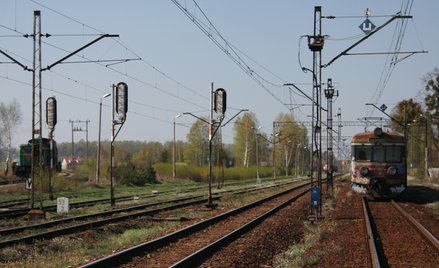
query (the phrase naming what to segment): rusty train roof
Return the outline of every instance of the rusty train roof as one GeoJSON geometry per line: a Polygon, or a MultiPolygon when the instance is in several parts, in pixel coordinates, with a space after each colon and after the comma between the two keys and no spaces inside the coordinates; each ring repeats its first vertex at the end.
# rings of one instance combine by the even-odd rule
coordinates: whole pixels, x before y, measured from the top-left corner
{"type": "Polygon", "coordinates": [[[404,143],[404,137],[398,133],[394,132],[389,133],[383,131],[381,136],[377,136],[375,132],[373,131],[369,131],[371,132],[367,132],[356,134],[352,137],[352,143],[370,143],[375,141],[386,142],[393,142],[391,143],[399,142],[404,143]]]}

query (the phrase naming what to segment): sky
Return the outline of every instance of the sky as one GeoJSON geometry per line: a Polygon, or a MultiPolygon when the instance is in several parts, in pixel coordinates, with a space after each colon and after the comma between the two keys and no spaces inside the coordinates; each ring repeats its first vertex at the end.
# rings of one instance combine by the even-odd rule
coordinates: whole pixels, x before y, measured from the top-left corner
{"type": "MultiPolygon", "coordinates": [[[[129,108],[126,121],[117,136],[117,140],[159,141],[173,141],[173,122],[176,121],[176,139],[185,140],[190,126],[197,119],[188,113],[207,118],[209,112],[211,84],[213,89],[224,88],[227,93],[227,107],[224,123],[245,108],[255,114],[262,131],[270,135],[276,116],[281,113],[292,113],[298,121],[309,122],[311,113],[310,101],[297,90],[283,86],[288,83],[294,83],[308,95],[312,95],[312,74],[303,72],[302,67],[312,69],[312,53],[308,48],[306,35],[313,35],[314,6],[321,6],[323,17],[334,15],[335,19],[322,18],[322,33],[325,37],[325,44],[321,54],[323,65],[364,36],[359,26],[364,22],[366,8],[370,10],[369,20],[378,27],[402,9],[409,11],[413,18],[406,21],[405,31],[400,33],[395,30],[402,21],[394,21],[350,51],[354,53],[370,53],[395,51],[395,40],[403,38],[399,51],[429,51],[404,58],[406,54],[399,55],[400,61],[394,65],[385,87],[380,86],[383,75],[389,74],[388,55],[378,54],[342,56],[322,70],[323,90],[329,77],[339,94],[333,105],[334,117],[340,107],[343,121],[353,121],[359,118],[386,116],[366,103],[385,104],[390,112],[397,102],[410,98],[422,101],[425,76],[439,66],[439,38],[437,34],[439,1],[376,0],[366,1],[340,0],[336,1],[200,0],[173,0],[87,1],[49,0],[45,1],[3,0],[0,4],[2,12],[0,19],[0,49],[24,65],[32,68],[33,40],[22,36],[33,32],[33,10],[41,10],[41,32],[51,36],[42,38],[41,56],[43,68],[56,62],[68,54],[98,38],[100,34],[118,34],[116,38],[104,38],[50,69],[42,72],[43,121],[45,121],[45,100],[49,97],[56,97],[58,105],[58,121],[54,133],[57,142],[72,142],[72,121],[88,121],[88,139],[92,141],[98,138],[99,103],[102,96],[111,91],[112,85],[124,81],[128,86],[129,108]],[[205,27],[204,33],[178,7],[176,1],[205,27]],[[217,38],[216,45],[207,35],[217,38]]],[[[13,138],[13,145],[18,146],[32,137],[32,74],[0,54],[1,103],[10,103],[14,98],[20,103],[23,119],[13,138]]],[[[111,136],[111,97],[103,99],[102,120],[102,140],[109,140],[111,136]]],[[[223,142],[233,143],[233,120],[223,127],[223,142]]],[[[342,136],[350,136],[362,128],[343,127],[342,136]]],[[[74,131],[74,141],[85,140],[87,131],[74,131]]],[[[86,123],[74,123],[74,127],[86,130],[86,123]]],[[[47,129],[44,123],[43,136],[47,136],[47,129]]]]}

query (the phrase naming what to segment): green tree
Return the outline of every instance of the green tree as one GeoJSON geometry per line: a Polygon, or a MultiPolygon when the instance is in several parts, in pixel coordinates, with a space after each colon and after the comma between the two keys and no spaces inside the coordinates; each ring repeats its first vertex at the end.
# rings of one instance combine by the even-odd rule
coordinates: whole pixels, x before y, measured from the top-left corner
{"type": "Polygon", "coordinates": [[[425,94],[426,92],[425,102],[426,108],[430,115],[432,120],[431,122],[436,130],[439,128],[439,95],[439,69],[435,67],[434,71],[426,75],[424,79],[425,85],[425,94]]]}
{"type": "Polygon", "coordinates": [[[424,175],[424,160],[427,124],[426,118],[430,116],[423,112],[422,105],[412,99],[406,100],[400,101],[394,109],[391,115],[397,122],[396,123],[393,119],[391,124],[392,130],[396,131],[400,133],[405,133],[404,128],[406,122],[407,124],[407,161],[409,166],[413,167],[417,175],[424,175]]]}
{"type": "Polygon", "coordinates": [[[308,142],[307,137],[307,133],[306,128],[296,122],[292,114],[286,114],[280,113],[276,118],[275,123],[274,134],[275,156],[276,166],[284,166],[285,175],[290,175],[289,171],[293,166],[297,166],[296,164],[298,156],[298,151],[307,146],[308,142]]]}
{"type": "Polygon", "coordinates": [[[135,167],[139,168],[143,167],[144,168],[152,167],[155,164],[161,162],[165,162],[167,161],[163,161],[167,157],[165,148],[164,147],[160,142],[150,142],[143,144],[140,148],[140,150],[133,155],[132,156],[132,162],[135,167]]]}
{"type": "Polygon", "coordinates": [[[184,158],[187,163],[191,165],[198,166],[202,166],[207,164],[208,154],[208,124],[198,119],[191,127],[187,136],[188,143],[184,152],[184,158]]]}
{"type": "Polygon", "coordinates": [[[392,112],[391,115],[394,120],[392,120],[391,125],[392,130],[400,133],[404,133],[404,126],[405,122],[413,126],[413,122],[419,122],[423,120],[423,116],[422,105],[412,99],[400,101],[395,107],[392,112]],[[407,118],[404,116],[407,115],[407,118]]]}
{"type": "Polygon", "coordinates": [[[234,124],[234,130],[235,134],[234,139],[234,146],[236,158],[236,164],[247,167],[250,165],[256,165],[256,134],[258,130],[258,123],[254,113],[247,112],[241,117],[237,118],[234,124]]]}
{"type": "Polygon", "coordinates": [[[22,119],[22,115],[19,103],[14,99],[9,104],[5,104],[2,102],[0,102],[0,144],[4,139],[6,148],[6,161],[5,172],[7,175],[11,155],[12,139],[15,129],[20,124],[22,119]]]}

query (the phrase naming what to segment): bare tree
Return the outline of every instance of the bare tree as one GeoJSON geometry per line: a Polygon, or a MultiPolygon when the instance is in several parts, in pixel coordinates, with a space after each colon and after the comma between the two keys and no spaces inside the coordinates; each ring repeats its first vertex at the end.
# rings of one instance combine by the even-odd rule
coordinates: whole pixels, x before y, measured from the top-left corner
{"type": "Polygon", "coordinates": [[[20,105],[15,98],[10,104],[5,104],[2,102],[0,102],[0,140],[5,141],[5,145],[7,148],[5,172],[5,176],[8,173],[9,163],[11,155],[12,140],[12,136],[17,126],[21,124],[22,116],[20,105]]]}

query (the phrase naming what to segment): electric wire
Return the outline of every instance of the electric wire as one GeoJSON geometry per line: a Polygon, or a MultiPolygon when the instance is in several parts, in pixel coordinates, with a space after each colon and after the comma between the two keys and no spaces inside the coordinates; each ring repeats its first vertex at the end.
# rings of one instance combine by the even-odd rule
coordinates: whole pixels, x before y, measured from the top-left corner
{"type": "MultiPolygon", "coordinates": [[[[160,88],[156,86],[143,81],[137,80],[138,82],[142,83],[147,86],[151,87],[160,91],[176,98],[180,100],[185,98],[178,96],[170,93],[165,90],[160,88]]],[[[175,110],[160,108],[160,107],[142,104],[131,100],[128,102],[130,102],[147,107],[158,109],[164,111],[171,111],[176,112],[175,110]]],[[[55,71],[54,73],[71,81],[73,81],[89,88],[94,88],[90,86],[82,83],[77,80],[63,75],[55,71]]],[[[42,43],[67,53],[71,52],[42,40],[42,43]]],[[[5,51],[30,63],[30,61],[22,57],[17,54],[10,51],[4,50],[5,51]]],[[[91,62],[100,63],[106,61],[94,61],[83,56],[75,55],[87,60],[87,62],[91,62]]],[[[20,33],[20,34],[25,35],[17,31],[11,28],[2,25],[3,28],[16,32],[20,33]]],[[[163,75],[166,75],[156,68],[151,65],[155,71],[159,72],[163,75]]],[[[186,100],[190,103],[196,106],[202,107],[196,103],[186,100]]],[[[178,83],[183,86],[184,85],[173,79],[173,82],[178,83]]],[[[64,95],[72,97],[74,95],[64,94],[64,95]]],[[[79,100],[85,100],[82,98],[75,98],[79,100]]],[[[115,70],[106,66],[104,66],[109,69],[115,70]]],[[[123,75],[130,77],[124,73],[123,75]]],[[[172,79],[168,75],[167,78],[172,79]]],[[[120,74],[123,74],[118,71],[120,74]]],[[[197,94],[201,96],[203,95],[197,94]]]]}
{"type": "Polygon", "coordinates": [[[266,86],[261,79],[256,78],[261,76],[256,72],[244,61],[230,44],[221,34],[211,22],[204,12],[196,2],[197,1],[193,0],[195,6],[203,15],[208,22],[210,27],[207,29],[205,24],[193,14],[185,7],[184,7],[176,0],[171,0],[207,37],[222,51],[243,71],[258,84],[268,93],[280,103],[285,106],[285,103],[279,98],[270,90],[266,86]],[[221,40],[216,39],[212,33],[211,29],[214,29],[214,34],[218,36],[221,40]],[[224,46],[223,47],[222,42],[224,42],[224,46]]]}
{"type": "MultiPolygon", "coordinates": [[[[399,56],[398,53],[387,56],[385,64],[383,68],[379,82],[370,102],[374,103],[378,103],[392,75],[397,61],[399,56]]],[[[405,35],[405,31],[407,26],[407,19],[402,19],[397,21],[397,22],[390,46],[392,51],[399,52],[402,46],[402,43],[405,35]]],[[[406,4],[402,3],[401,12],[405,15],[409,15],[411,11],[413,4],[413,0],[407,0],[406,4]]],[[[368,116],[372,115],[374,111],[372,107],[369,107],[368,116]]]]}
{"type": "MultiPolygon", "coordinates": [[[[51,73],[63,78],[69,81],[80,85],[87,88],[95,91],[101,94],[105,93],[106,92],[90,85],[83,83],[76,79],[74,79],[68,76],[52,70],[50,70],[51,73]]],[[[131,100],[129,100],[130,103],[145,107],[168,112],[174,112],[174,113],[178,112],[177,110],[169,109],[164,108],[156,106],[146,104],[131,100]]],[[[65,96],[67,96],[78,100],[82,100],[84,101],[85,99],[81,97],[77,97],[73,95],[64,93],[51,89],[51,91],[57,92],[65,96]]],[[[13,52],[3,49],[5,51],[10,54],[11,54],[20,59],[29,63],[31,63],[31,61],[13,52]]],[[[92,103],[96,103],[96,102],[89,100],[87,100],[87,102],[92,103]]],[[[63,50],[67,53],[68,51],[63,50]]],[[[13,81],[17,81],[19,80],[15,80],[13,81]]],[[[164,120],[159,120],[162,121],[164,120]]]]}
{"type": "MultiPolygon", "coordinates": [[[[45,87],[43,87],[44,90],[56,93],[60,95],[66,96],[70,98],[76,99],[81,101],[98,105],[99,103],[100,102],[94,101],[84,97],[80,97],[57,90],[51,88],[45,87]]],[[[157,117],[148,115],[134,111],[130,111],[130,114],[133,114],[142,117],[151,119],[169,124],[172,123],[171,121],[162,119],[157,117]]],[[[0,78],[1,78],[25,85],[30,87],[32,84],[28,82],[23,81],[9,77],[1,75],[0,74],[0,78]]],[[[110,105],[106,104],[101,104],[106,107],[110,107],[110,105]]]]}
{"type": "MultiPolygon", "coordinates": [[[[156,72],[163,76],[174,83],[180,86],[184,89],[189,91],[205,99],[209,99],[206,96],[202,95],[198,92],[186,86],[182,83],[173,78],[150,63],[141,57],[126,45],[122,42],[120,38],[118,39],[113,39],[128,51],[133,54],[137,57],[140,58],[143,63],[151,68],[156,72]]],[[[97,32],[103,34],[104,32],[98,29],[73,18],[47,6],[40,3],[34,0],[28,0],[34,3],[63,17],[74,22],[97,32]]],[[[174,95],[166,91],[163,92],[169,96],[174,95]]],[[[164,90],[154,86],[151,86],[159,91],[164,90]]],[[[183,98],[177,96],[178,100],[183,98]]],[[[147,86],[151,84],[145,82],[147,86]]],[[[194,105],[199,106],[198,103],[194,105]]],[[[190,104],[194,104],[192,101],[190,104]]],[[[102,66],[105,67],[109,66],[102,66]]]]}
{"type": "MultiPolygon", "coordinates": [[[[72,78],[55,71],[50,70],[51,73],[63,78],[67,80],[98,92],[102,94],[106,92],[72,78]]],[[[66,93],[52,88],[43,87],[43,89],[71,98],[90,103],[99,104],[95,101],[82,97],[74,96],[76,95],[66,93]]],[[[136,105],[154,109],[162,111],[177,113],[178,111],[150,105],[130,100],[129,102],[136,105]]],[[[150,116],[136,112],[131,111],[129,112],[146,118],[153,119],[157,121],[171,123],[169,120],[167,121],[156,117],[150,116]]],[[[32,86],[30,83],[22,81],[6,76],[0,75],[1,78],[5,79],[25,85],[32,86]]],[[[27,62],[31,62],[29,60],[19,55],[9,51],[4,50],[11,54],[27,62]]]]}
{"type": "MultiPolygon", "coordinates": [[[[174,94],[170,92],[169,91],[157,86],[130,75],[122,72],[112,67],[103,65],[101,62],[94,61],[88,58],[83,55],[74,55],[76,56],[98,65],[102,67],[106,68],[126,77],[138,82],[142,84],[158,91],[165,94],[178,100],[181,100],[193,105],[202,108],[199,104],[192,101],[186,99],[178,95],[174,94]]],[[[45,44],[52,47],[65,52],[67,53],[71,53],[71,52],[58,46],[49,43],[45,41],[41,41],[45,44]]]]}

